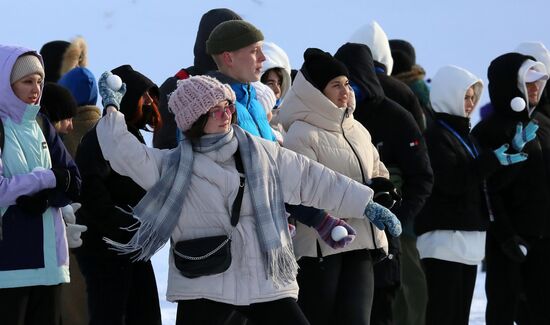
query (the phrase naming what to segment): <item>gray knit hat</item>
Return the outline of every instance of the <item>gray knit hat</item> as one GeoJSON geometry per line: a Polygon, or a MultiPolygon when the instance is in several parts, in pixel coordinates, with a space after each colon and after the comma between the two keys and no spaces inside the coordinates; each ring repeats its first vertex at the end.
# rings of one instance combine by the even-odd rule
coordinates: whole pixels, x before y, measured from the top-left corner
{"type": "Polygon", "coordinates": [[[206,42],[206,50],[209,55],[218,54],[227,51],[231,52],[245,47],[256,42],[264,40],[262,32],[250,23],[242,20],[230,20],[219,24],[219,25],[214,28],[206,42]]]}
{"type": "Polygon", "coordinates": [[[22,78],[28,75],[35,73],[39,74],[43,79],[45,74],[43,66],[41,61],[36,55],[32,54],[22,54],[16,61],[12,69],[10,79],[10,84],[13,84],[22,78]]]}

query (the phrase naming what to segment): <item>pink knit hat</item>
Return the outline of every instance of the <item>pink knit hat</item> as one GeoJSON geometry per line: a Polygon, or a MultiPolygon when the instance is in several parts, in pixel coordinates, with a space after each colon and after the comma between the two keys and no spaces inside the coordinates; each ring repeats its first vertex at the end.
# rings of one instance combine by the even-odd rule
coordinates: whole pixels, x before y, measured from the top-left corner
{"type": "Polygon", "coordinates": [[[169,108],[175,116],[175,120],[177,125],[180,130],[184,131],[188,130],[199,117],[207,112],[221,101],[228,100],[235,104],[236,95],[229,85],[221,83],[217,79],[207,76],[201,75],[192,77],[178,81],[177,89],[171,94],[168,103],[169,108]]]}

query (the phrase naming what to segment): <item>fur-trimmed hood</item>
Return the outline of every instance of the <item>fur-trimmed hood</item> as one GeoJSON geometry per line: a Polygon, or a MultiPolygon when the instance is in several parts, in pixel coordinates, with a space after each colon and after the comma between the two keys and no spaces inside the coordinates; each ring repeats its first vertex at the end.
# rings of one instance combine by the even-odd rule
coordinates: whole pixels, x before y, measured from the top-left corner
{"type": "Polygon", "coordinates": [[[87,67],[88,63],[87,54],[87,45],[83,37],[76,37],[71,43],[65,51],[63,55],[62,62],[60,70],[60,76],[62,76],[71,70],[76,67],[87,67]]]}

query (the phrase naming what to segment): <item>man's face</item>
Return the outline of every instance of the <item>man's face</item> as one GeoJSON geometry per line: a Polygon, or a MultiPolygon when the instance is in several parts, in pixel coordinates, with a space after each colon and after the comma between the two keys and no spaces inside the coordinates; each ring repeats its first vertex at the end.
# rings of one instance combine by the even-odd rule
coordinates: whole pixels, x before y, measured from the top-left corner
{"type": "Polygon", "coordinates": [[[262,51],[263,41],[259,41],[241,49],[228,53],[231,59],[230,66],[233,78],[241,82],[254,82],[260,79],[262,64],[265,60],[265,57],[262,51]]]}
{"type": "Polygon", "coordinates": [[[534,81],[536,82],[532,82],[526,83],[526,86],[528,95],[529,107],[533,107],[537,105],[539,100],[539,94],[540,90],[539,81],[534,81]]]}

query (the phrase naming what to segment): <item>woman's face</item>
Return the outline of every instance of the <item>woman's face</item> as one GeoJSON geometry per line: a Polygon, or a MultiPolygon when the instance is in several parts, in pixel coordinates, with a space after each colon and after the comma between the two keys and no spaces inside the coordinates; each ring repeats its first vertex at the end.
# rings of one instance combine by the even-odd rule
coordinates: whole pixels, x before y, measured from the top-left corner
{"type": "Polygon", "coordinates": [[[30,74],[20,79],[11,85],[14,93],[18,98],[27,104],[35,104],[38,100],[40,96],[41,91],[42,77],[38,74],[30,74]]]}
{"type": "Polygon", "coordinates": [[[228,131],[230,127],[232,116],[235,112],[235,105],[228,100],[223,100],[213,107],[208,111],[208,118],[204,130],[204,134],[211,134],[224,133],[228,131]]]}
{"type": "Polygon", "coordinates": [[[282,94],[281,88],[282,84],[282,81],[278,74],[272,69],[267,72],[268,73],[267,77],[265,81],[265,84],[272,89],[277,99],[281,99],[280,98],[282,94]]]}
{"type": "Polygon", "coordinates": [[[350,96],[351,89],[350,87],[348,78],[345,76],[339,76],[334,78],[328,83],[322,93],[332,102],[338,107],[347,107],[350,96]]]}
{"type": "Polygon", "coordinates": [[[474,108],[476,100],[475,96],[474,87],[472,86],[466,91],[464,99],[464,106],[465,116],[468,117],[470,116],[474,108]]]}

